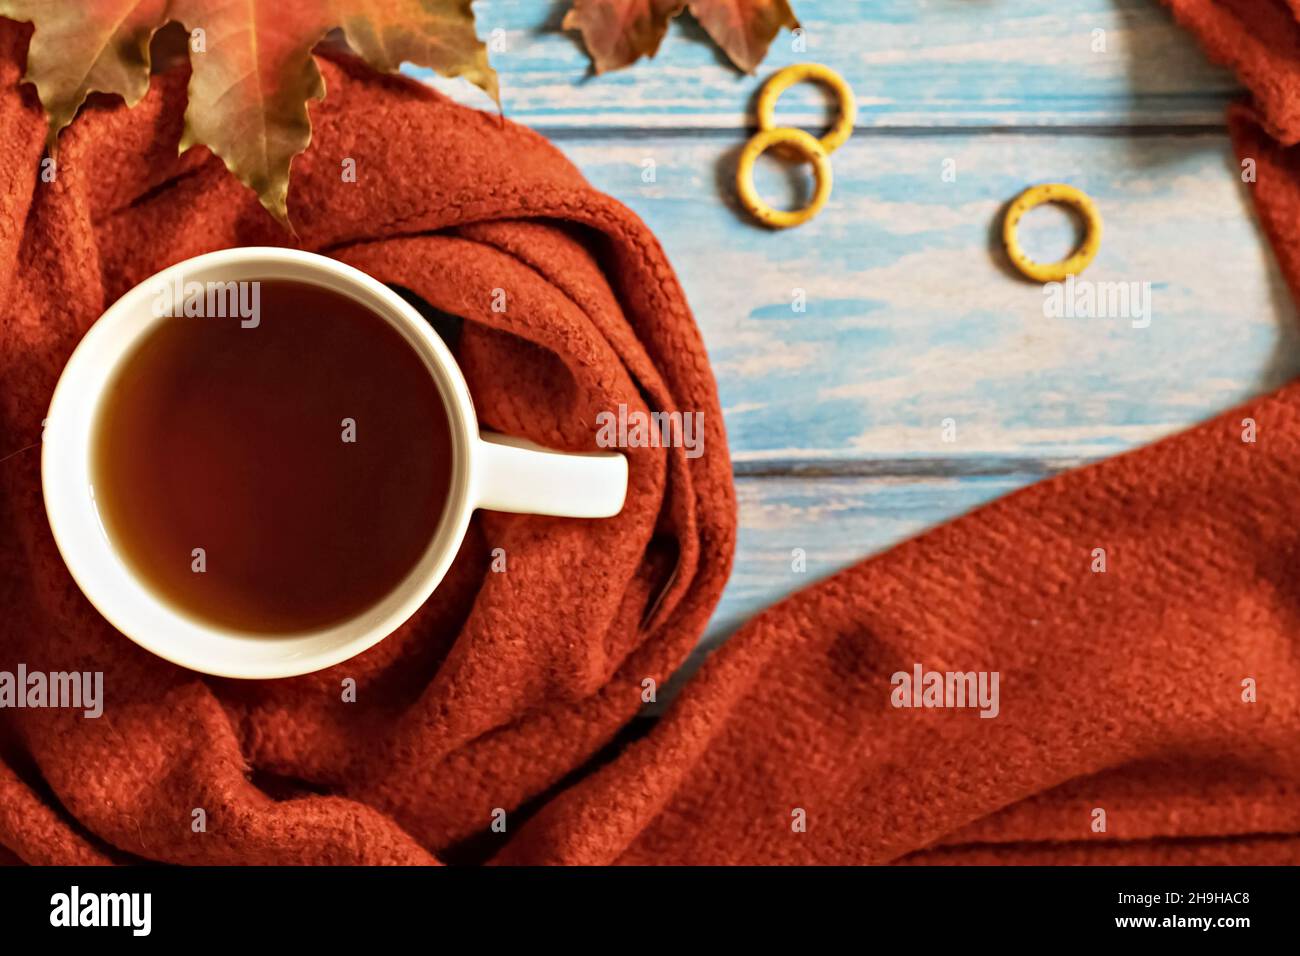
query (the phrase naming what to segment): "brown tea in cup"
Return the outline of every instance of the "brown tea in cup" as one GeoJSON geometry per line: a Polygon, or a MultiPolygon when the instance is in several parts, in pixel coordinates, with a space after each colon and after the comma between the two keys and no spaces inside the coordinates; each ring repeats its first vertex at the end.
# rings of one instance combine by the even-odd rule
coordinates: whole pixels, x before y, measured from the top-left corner
{"type": "Polygon", "coordinates": [[[309,631],[351,618],[379,601],[413,569],[434,537],[448,497],[452,471],[449,415],[436,383],[420,355],[391,323],[342,293],[299,281],[268,280],[217,291],[196,304],[194,295],[175,297],[191,306],[158,322],[122,362],[101,398],[94,434],[92,492],[104,529],[136,574],[177,609],[213,625],[266,634],[309,631]]]}

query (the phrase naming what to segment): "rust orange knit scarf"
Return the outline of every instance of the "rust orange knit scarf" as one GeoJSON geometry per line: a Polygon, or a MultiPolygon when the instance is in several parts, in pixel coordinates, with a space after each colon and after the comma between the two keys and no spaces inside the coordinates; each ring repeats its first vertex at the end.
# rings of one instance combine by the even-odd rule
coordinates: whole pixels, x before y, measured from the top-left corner
{"type": "MultiPolygon", "coordinates": [[[[456,349],[486,426],[562,448],[592,447],[596,411],[619,406],[705,412],[707,454],[632,448],[629,506],[608,523],[480,513],[450,576],[413,620],[369,653],[327,672],[285,681],[238,682],[200,677],[151,656],[114,632],[83,599],[59,559],[43,515],[36,455],[11,458],[0,472],[0,669],[104,671],[105,715],[93,721],[66,710],[0,711],[0,851],[25,862],[408,863],[477,860],[511,863],[1300,862],[1300,383],[1161,443],[1027,488],[803,591],[751,620],[714,655],[648,733],[628,734],[647,676],[663,686],[700,636],[729,573],[737,517],[716,389],[683,294],[656,240],[633,214],[596,191],[539,135],[455,105],[419,86],[327,63],[329,98],[313,107],[314,144],[295,165],[291,205],[302,247],[336,256],[466,319],[456,349]],[[1000,673],[1000,714],[891,707],[891,674],[914,665],[1000,673]],[[342,156],[387,174],[343,185],[336,173],[342,156]],[[512,555],[509,575],[485,574],[494,546],[512,555]],[[507,286],[514,309],[491,312],[491,289],[507,286]],[[1109,573],[1089,573],[1090,552],[1103,545],[1109,573]],[[340,702],[340,678],[357,679],[357,703],[340,702]],[[1093,807],[1107,808],[1107,833],[1091,832],[1093,807]],[[1256,419],[1258,442],[1242,443],[1240,420],[1256,419]],[[1242,703],[1243,678],[1257,681],[1258,703],[1242,703]],[[192,808],[206,810],[206,834],[192,832],[192,808]],[[505,834],[490,828],[498,808],[510,819],[505,834]]],[[[203,251],[285,241],[248,192],[201,150],[176,159],[184,76],[161,76],[139,108],[91,107],[64,133],[58,181],[38,181],[45,124],[29,88],[20,88],[23,31],[0,25],[0,449],[37,442],[51,389],[71,348],[108,303],[154,271],[203,251]]],[[[1236,148],[1259,163],[1252,194],[1294,294],[1300,285],[1300,28],[1295,0],[1170,0],[1177,15],[1254,90],[1254,106],[1230,117],[1236,148]]]]}

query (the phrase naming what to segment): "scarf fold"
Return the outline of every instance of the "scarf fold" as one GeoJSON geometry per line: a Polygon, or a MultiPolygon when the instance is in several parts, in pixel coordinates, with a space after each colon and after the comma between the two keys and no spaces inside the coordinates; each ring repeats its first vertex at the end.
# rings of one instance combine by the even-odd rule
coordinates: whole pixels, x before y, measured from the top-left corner
{"type": "MultiPolygon", "coordinates": [[[[1300,382],[1158,444],[1031,486],[803,590],[752,619],[710,658],[652,727],[639,720],[647,679],[662,689],[702,634],[730,571],[737,517],[720,407],[700,335],[660,245],[633,213],[595,190],[538,134],[454,104],[423,87],[332,59],[322,64],[330,95],[312,107],[313,146],[295,162],[290,207],[300,247],[337,257],[463,321],[452,341],[485,427],[571,450],[593,448],[597,413],[611,409],[704,412],[704,455],[689,460],[682,449],[632,448],[627,508],[603,522],[479,513],[445,582],[410,622],[366,654],[320,673],[283,681],[243,682],[203,677],[156,659],[115,632],[85,601],[62,564],[45,522],[34,449],[3,462],[0,522],[0,670],[104,671],[104,717],[51,709],[0,710],[0,847],[26,863],[864,863],[1300,862],[1300,586],[1294,573],[1300,538],[1300,382]],[[998,672],[999,713],[894,705],[895,673],[998,672]],[[508,573],[489,571],[493,548],[508,554],[508,573]],[[342,679],[356,679],[356,703],[342,701],[342,679]],[[338,175],[343,159],[355,160],[356,183],[338,175]],[[507,290],[508,311],[492,311],[495,289],[507,290]],[[1092,571],[1094,549],[1106,550],[1106,572],[1092,571]],[[1244,418],[1256,422],[1257,441],[1242,441],[1244,418]]],[[[75,343],[109,303],[156,270],[204,251],[287,240],[248,193],[202,148],[177,157],[186,75],[162,75],[139,107],[91,106],[62,136],[55,182],[38,178],[45,122],[30,88],[18,86],[28,30],[0,23],[0,449],[38,444],[49,393],[75,343]]],[[[1229,116],[1236,151],[1258,163],[1251,194],[1293,293],[1300,292],[1300,8],[1286,4],[1169,0],[1177,18],[1251,87],[1254,102],[1229,116]]]]}

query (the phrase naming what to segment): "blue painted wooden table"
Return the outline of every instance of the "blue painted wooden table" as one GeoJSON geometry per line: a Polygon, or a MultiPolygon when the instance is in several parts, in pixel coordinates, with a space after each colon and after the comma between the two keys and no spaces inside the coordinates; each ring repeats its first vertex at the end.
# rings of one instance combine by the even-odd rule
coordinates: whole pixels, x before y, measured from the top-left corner
{"type": "MultiPolygon", "coordinates": [[[[582,48],[558,27],[567,4],[550,0],[485,0],[476,5],[481,36],[493,41],[507,115],[552,137],[595,184],[633,208],[656,231],[684,282],[718,378],[737,479],[741,524],[735,572],[703,646],[713,646],[752,613],[811,580],[1056,471],[1130,449],[1190,425],[1300,373],[1293,307],[1255,220],[1224,126],[1224,107],[1238,93],[1231,75],[1212,66],[1156,0],[794,0],[805,30],[806,52],[781,35],[755,78],[736,74],[688,17],[675,23],[656,58],[615,74],[592,78],[582,48]],[[842,72],[859,99],[858,130],[833,157],[835,186],[829,207],[809,225],[778,234],[755,227],[738,211],[731,179],[736,155],[750,132],[754,94],[773,69],[809,59],[842,72]],[[1010,276],[991,245],[1002,205],[1029,184],[1071,182],[1097,199],[1106,235],[1088,279],[1151,282],[1151,320],[1045,318],[1043,288],[1010,276]],[[807,552],[807,572],[792,570],[794,548],[807,552]]],[[[1020,236],[1035,259],[1059,259],[1075,241],[1070,217],[1044,206],[1026,217],[1020,236]]],[[[778,121],[818,131],[827,121],[827,100],[816,86],[789,90],[778,105],[778,121]]],[[[777,204],[799,200],[807,173],[763,159],[757,177],[760,192],[777,204]]],[[[424,77],[462,102],[489,107],[485,97],[459,83],[424,77]]]]}

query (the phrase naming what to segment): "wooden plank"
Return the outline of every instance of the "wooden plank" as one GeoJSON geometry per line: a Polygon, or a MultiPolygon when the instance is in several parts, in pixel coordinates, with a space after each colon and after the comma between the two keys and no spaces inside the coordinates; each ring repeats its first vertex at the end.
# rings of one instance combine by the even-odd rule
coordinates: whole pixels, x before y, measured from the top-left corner
{"type": "MultiPolygon", "coordinates": [[[[814,474],[907,474],[916,460],[943,462],[948,472],[1004,471],[1029,458],[1048,470],[1149,443],[1300,374],[1294,309],[1257,224],[1225,134],[1123,136],[988,134],[858,134],[833,157],[835,184],[830,206],[809,225],[776,234],[754,227],[735,209],[731,170],[742,136],[647,134],[618,144],[599,137],[562,144],[594,184],[629,204],[656,231],[680,275],[706,340],[723,399],[729,438],[740,473],[774,473],[800,466],[814,474]],[[1105,239],[1087,280],[1151,283],[1150,325],[1141,329],[1129,318],[1047,318],[1043,287],[1014,276],[991,247],[1003,204],[1030,183],[1070,182],[1094,196],[1105,220],[1105,239]],[[947,158],[957,163],[954,183],[941,176],[947,158]],[[944,441],[943,422],[954,419],[955,441],[944,441]],[[797,289],[806,294],[806,312],[793,311],[797,289]],[[642,181],[652,160],[654,182],[642,181]]],[[[1021,231],[1027,249],[1042,258],[1056,258],[1072,245],[1075,230],[1069,215],[1047,206],[1028,214],[1021,231]]],[[[759,188],[777,201],[805,188],[802,173],[763,160],[759,188]]]]}
{"type": "MultiPolygon", "coordinates": [[[[614,128],[734,128],[745,123],[759,81],[780,66],[812,59],[841,71],[857,93],[862,127],[1149,125],[1218,124],[1236,85],[1229,73],[1211,66],[1194,42],[1155,0],[934,0],[793,0],[804,29],[804,51],[792,49],[792,34],[778,36],[757,77],[744,76],[729,65],[688,13],[674,22],[656,58],[599,78],[591,75],[589,61],[576,35],[559,29],[568,3],[551,0],[484,0],[475,6],[480,35],[490,44],[492,61],[501,74],[506,115],[544,130],[614,128]]],[[[825,98],[816,88],[797,88],[783,96],[779,117],[788,125],[815,126],[825,114],[825,98]]],[[[490,106],[487,97],[460,81],[445,81],[420,68],[407,71],[475,106],[490,106]]]]}

